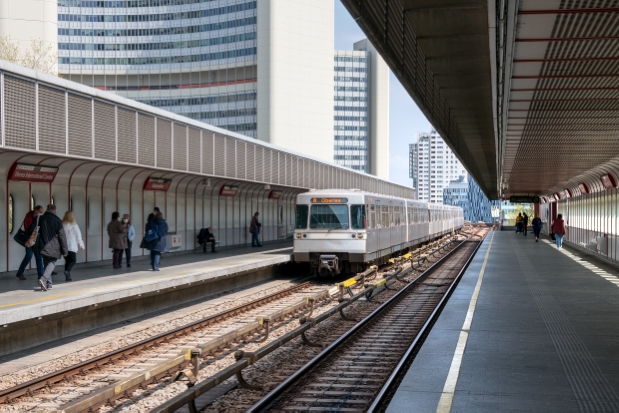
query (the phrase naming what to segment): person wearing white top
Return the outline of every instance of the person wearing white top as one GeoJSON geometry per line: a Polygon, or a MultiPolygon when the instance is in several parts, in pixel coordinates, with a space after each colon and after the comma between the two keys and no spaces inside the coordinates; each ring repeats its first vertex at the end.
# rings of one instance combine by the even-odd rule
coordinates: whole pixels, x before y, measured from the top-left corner
{"type": "Polygon", "coordinates": [[[68,254],[65,258],[65,270],[64,272],[67,282],[71,282],[72,280],[70,273],[77,260],[76,255],[79,247],[83,250],[85,248],[80,229],[76,222],[73,211],[67,211],[64,215],[62,221],[67,240],[68,254]]]}

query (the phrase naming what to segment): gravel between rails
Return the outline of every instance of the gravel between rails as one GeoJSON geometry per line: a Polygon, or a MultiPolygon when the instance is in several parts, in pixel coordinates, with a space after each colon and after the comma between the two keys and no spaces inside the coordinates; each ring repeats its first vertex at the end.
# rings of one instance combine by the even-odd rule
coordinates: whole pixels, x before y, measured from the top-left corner
{"type": "MultiPolygon", "coordinates": [[[[239,297],[233,297],[217,305],[210,306],[208,301],[204,302],[205,309],[151,326],[137,332],[132,333],[117,339],[108,341],[92,347],[33,366],[0,377],[0,389],[6,389],[76,364],[130,345],[221,312],[239,305],[245,304],[260,298],[291,287],[298,283],[294,279],[272,287],[267,288],[239,297]]],[[[11,411],[27,411],[39,407],[51,407],[57,403],[50,404],[49,400],[53,397],[50,393],[43,390],[34,397],[22,397],[14,405],[0,404],[0,412],[11,411]]],[[[107,382],[100,383],[89,381],[84,377],[76,376],[74,383],[62,383],[60,390],[67,391],[80,389],[79,394],[73,394],[73,398],[90,391],[95,387],[100,387],[107,384],[107,382]]],[[[174,345],[169,348],[174,350],[178,347],[174,345]]],[[[222,323],[228,324],[232,318],[222,323]]],[[[63,404],[69,400],[65,399],[63,404]]]]}

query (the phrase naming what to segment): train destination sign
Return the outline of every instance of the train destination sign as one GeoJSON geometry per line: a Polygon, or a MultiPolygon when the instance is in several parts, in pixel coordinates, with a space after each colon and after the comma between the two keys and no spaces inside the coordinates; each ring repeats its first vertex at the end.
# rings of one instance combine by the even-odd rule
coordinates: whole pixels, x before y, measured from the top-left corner
{"type": "Polygon", "coordinates": [[[15,163],[11,168],[8,175],[9,180],[32,182],[38,182],[49,183],[53,182],[58,172],[58,168],[52,166],[34,165],[18,163],[15,163]]]}
{"type": "Polygon", "coordinates": [[[144,190],[167,191],[171,184],[171,179],[161,178],[148,177],[144,184],[143,188],[144,190]]]}
{"type": "Polygon", "coordinates": [[[332,203],[344,203],[348,202],[348,198],[312,198],[311,202],[314,203],[325,203],[323,204],[332,203]]]}

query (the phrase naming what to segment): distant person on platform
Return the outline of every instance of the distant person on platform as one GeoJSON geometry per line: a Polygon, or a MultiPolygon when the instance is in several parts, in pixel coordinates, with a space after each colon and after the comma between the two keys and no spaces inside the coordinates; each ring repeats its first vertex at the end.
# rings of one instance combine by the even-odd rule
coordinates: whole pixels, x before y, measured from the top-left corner
{"type": "Polygon", "coordinates": [[[72,281],[71,275],[71,271],[77,260],[77,256],[78,248],[85,249],[85,248],[80,229],[75,219],[73,211],[67,211],[64,215],[62,222],[67,240],[68,253],[65,259],[65,270],[64,272],[67,283],[72,281]]]}
{"type": "MultiPolygon", "coordinates": [[[[127,247],[124,251],[126,258],[126,263],[127,267],[131,267],[132,249],[132,243],[134,239],[136,234],[135,229],[131,222],[131,218],[129,214],[124,214],[122,218],[123,224],[127,225],[127,247]]],[[[122,267],[123,255],[123,251],[121,251],[119,259],[119,263],[122,267]]]]}
{"type": "Polygon", "coordinates": [[[558,249],[562,248],[562,239],[566,232],[566,227],[565,222],[562,217],[562,214],[558,214],[557,218],[554,221],[552,225],[552,231],[556,239],[556,244],[558,249]]]}
{"type": "Polygon", "coordinates": [[[121,252],[127,249],[127,238],[128,228],[126,224],[120,221],[120,213],[116,211],[112,213],[112,218],[107,227],[107,231],[109,236],[109,242],[108,246],[113,250],[113,268],[118,269],[122,268],[120,261],[121,252]]]}
{"type": "Polygon", "coordinates": [[[160,271],[159,267],[162,253],[169,252],[167,237],[168,225],[160,211],[157,215],[153,214],[149,215],[145,229],[146,230],[145,239],[147,247],[150,251],[151,255],[151,263],[153,271],[160,271]],[[149,234],[155,234],[151,239],[147,239],[149,234]]]}
{"type": "MultiPolygon", "coordinates": [[[[48,204],[46,212],[39,218],[39,236],[37,241],[33,248],[34,251],[40,253],[42,257],[44,266],[44,272],[39,281],[42,291],[46,291],[52,288],[52,273],[55,268],[57,259],[68,256],[68,249],[66,236],[61,219],[56,214],[56,206],[52,204],[48,204]]],[[[34,231],[36,224],[34,220],[29,229],[30,232],[34,231]]]]}
{"type": "Polygon", "coordinates": [[[258,221],[259,213],[260,212],[255,212],[255,213],[252,218],[250,223],[250,227],[249,231],[252,235],[252,247],[260,247],[262,246],[259,239],[259,236],[262,224],[258,221]]]}
{"type": "MultiPolygon", "coordinates": [[[[39,280],[42,276],[44,271],[43,261],[41,255],[30,247],[25,247],[25,256],[21,263],[16,276],[21,280],[26,280],[24,273],[25,269],[30,263],[34,254],[38,276],[39,280]]],[[[42,216],[44,212],[43,206],[37,205],[33,210],[28,212],[24,218],[22,226],[23,224],[24,231],[28,231],[33,222],[36,222],[36,218],[42,216]]]]}
{"type": "Polygon", "coordinates": [[[521,213],[520,212],[516,218],[516,233],[518,233],[522,232],[522,228],[523,218],[521,213]]]}
{"type": "Polygon", "coordinates": [[[539,240],[540,233],[543,225],[540,217],[536,215],[532,221],[532,225],[535,237],[535,242],[538,242],[539,240]]]}
{"type": "Polygon", "coordinates": [[[527,227],[529,222],[529,218],[525,211],[523,214],[523,230],[525,237],[527,234],[527,227]]]}
{"type": "Polygon", "coordinates": [[[212,253],[216,253],[215,246],[216,248],[216,241],[215,237],[212,226],[207,228],[203,228],[201,229],[197,238],[200,245],[202,245],[203,252],[206,253],[207,245],[208,241],[212,243],[211,250],[212,253]]]}

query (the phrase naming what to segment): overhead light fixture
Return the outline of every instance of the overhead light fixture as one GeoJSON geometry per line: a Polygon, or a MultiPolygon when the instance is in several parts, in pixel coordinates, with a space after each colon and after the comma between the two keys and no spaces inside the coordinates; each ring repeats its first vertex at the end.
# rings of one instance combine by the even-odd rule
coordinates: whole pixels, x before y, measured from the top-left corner
{"type": "Polygon", "coordinates": [[[271,188],[269,184],[265,184],[264,188],[265,190],[269,190],[271,188]]]}

